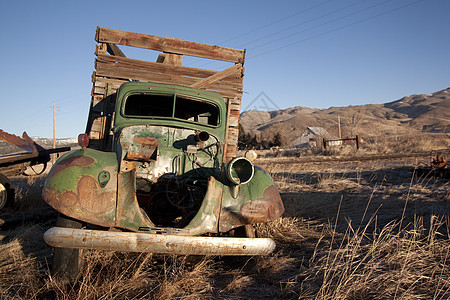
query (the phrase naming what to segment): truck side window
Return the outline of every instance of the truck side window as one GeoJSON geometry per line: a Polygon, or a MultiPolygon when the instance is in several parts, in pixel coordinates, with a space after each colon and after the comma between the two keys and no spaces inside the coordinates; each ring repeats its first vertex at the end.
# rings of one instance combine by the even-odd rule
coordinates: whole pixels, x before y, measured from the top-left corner
{"type": "Polygon", "coordinates": [[[175,118],[179,118],[204,124],[216,126],[219,124],[219,110],[216,106],[209,103],[180,97],[176,97],[176,101],[175,114],[175,118]]]}

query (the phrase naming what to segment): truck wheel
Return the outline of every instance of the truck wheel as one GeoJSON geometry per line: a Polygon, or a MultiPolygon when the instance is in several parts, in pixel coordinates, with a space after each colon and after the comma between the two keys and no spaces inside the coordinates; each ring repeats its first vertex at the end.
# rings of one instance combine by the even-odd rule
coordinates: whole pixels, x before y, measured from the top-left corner
{"type": "Polygon", "coordinates": [[[14,197],[14,191],[11,187],[11,184],[7,177],[1,174],[0,175],[0,210],[12,202],[14,197]]]}
{"type": "MultiPolygon", "coordinates": [[[[53,248],[52,275],[65,283],[72,283],[76,281],[83,268],[84,262],[81,257],[82,253],[82,249],[60,248],[53,248]]],[[[56,226],[59,227],[72,228],[81,229],[83,225],[81,222],[76,220],[60,214],[57,219],[56,226]]]]}

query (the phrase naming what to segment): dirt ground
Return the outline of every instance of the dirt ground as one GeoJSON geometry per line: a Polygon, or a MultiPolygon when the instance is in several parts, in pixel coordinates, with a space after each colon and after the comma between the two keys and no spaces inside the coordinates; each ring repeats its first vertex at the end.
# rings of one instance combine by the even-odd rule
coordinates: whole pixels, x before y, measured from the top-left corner
{"type": "Polygon", "coordinates": [[[281,164],[275,159],[263,159],[255,162],[271,173],[281,193],[286,210],[282,219],[257,226],[260,236],[272,237],[278,245],[276,251],[267,257],[235,258],[193,257],[97,252],[85,256],[88,268],[80,281],[71,286],[63,285],[52,278],[50,272],[52,250],[42,239],[43,232],[55,224],[56,216],[48,213],[49,209],[40,197],[44,176],[35,178],[17,177],[12,179],[17,195],[15,206],[0,214],[0,219],[12,215],[23,215],[21,221],[0,227],[0,299],[46,299],[50,298],[105,299],[173,299],[177,298],[200,299],[323,299],[447,299],[450,295],[449,251],[450,197],[449,180],[425,175],[416,169],[417,161],[409,160],[333,163],[281,164]],[[433,220],[439,220],[439,243],[435,237],[433,220]],[[40,212],[31,219],[25,219],[27,212],[40,212]],[[407,248],[407,252],[399,250],[407,248]]]}

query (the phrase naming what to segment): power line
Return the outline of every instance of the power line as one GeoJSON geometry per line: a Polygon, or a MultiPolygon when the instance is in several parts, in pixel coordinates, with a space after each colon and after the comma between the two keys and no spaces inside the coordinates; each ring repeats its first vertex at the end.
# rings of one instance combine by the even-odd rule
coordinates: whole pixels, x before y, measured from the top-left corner
{"type": "MultiPolygon", "coordinates": [[[[384,4],[394,0],[386,0],[379,3],[361,9],[356,11],[337,18],[327,21],[311,27],[302,30],[292,34],[261,44],[252,48],[252,49],[256,49],[272,43],[278,42],[279,41],[290,37],[319,27],[325,25],[341,20],[346,18],[360,13],[364,11],[369,10],[376,7],[384,4]]],[[[282,33],[284,31],[281,31],[274,34],[282,33]]],[[[365,0],[364,1],[360,1],[363,2],[367,0],[365,0]]],[[[292,26],[295,27],[297,26],[292,26]]]]}
{"type": "MultiPolygon", "coordinates": [[[[330,12],[319,16],[300,23],[294,25],[279,31],[264,36],[246,43],[245,45],[240,45],[236,47],[239,48],[267,38],[284,32],[300,26],[317,20],[322,18],[336,13],[346,9],[360,4],[361,3],[368,1],[369,0],[363,0],[343,7],[332,11],[330,12]]],[[[386,2],[391,1],[393,0],[387,0],[382,3],[386,2]]]]}
{"type": "MultiPolygon", "coordinates": [[[[306,9],[295,13],[272,22],[258,27],[256,28],[231,38],[220,42],[220,44],[228,42],[239,38],[260,30],[264,28],[268,27],[281,22],[290,18],[294,17],[312,10],[332,1],[333,0],[328,0],[306,9]]],[[[364,0],[362,1],[366,1],[368,0],[364,0]]]]}
{"type": "MultiPolygon", "coordinates": [[[[328,16],[368,1],[369,0],[362,0],[357,2],[340,8],[319,16],[298,24],[289,27],[282,30],[262,37],[249,42],[244,45],[237,46],[238,49],[252,43],[265,39],[268,37],[281,33],[311,22],[328,16]]],[[[375,7],[383,4],[393,0],[387,0],[376,4],[338,18],[320,24],[282,38],[262,44],[252,48],[252,49],[259,48],[263,46],[286,38],[315,28],[347,17],[355,14],[375,7]]],[[[284,20],[292,16],[300,14],[301,12],[297,13],[281,19],[277,21],[258,27],[260,28],[264,28],[270,25],[277,23],[282,20],[284,20]]],[[[214,63],[214,61],[210,61],[198,66],[201,67],[214,63]]],[[[318,5],[319,6],[324,4],[330,2],[329,0],[318,5]]],[[[250,32],[256,31],[255,29],[250,32]]],[[[310,10],[308,9],[302,12],[310,10]]]]}
{"type": "MultiPolygon", "coordinates": [[[[223,44],[230,41],[234,40],[260,30],[264,28],[268,27],[281,22],[292,17],[305,13],[323,5],[332,1],[333,0],[328,0],[323,2],[306,9],[293,14],[263,25],[251,30],[233,37],[218,43],[219,44],[223,44]]],[[[210,64],[216,62],[214,61],[210,61],[199,65],[197,65],[197,67],[202,67],[210,64]]],[[[369,1],[367,0],[362,0],[364,1],[360,1],[360,2],[369,1]]],[[[195,63],[191,66],[196,66],[196,64],[195,63]]],[[[205,60],[201,60],[202,63],[205,60]]],[[[196,62],[200,62],[200,59],[199,61],[196,62]]]]}
{"type": "Polygon", "coordinates": [[[339,27],[307,38],[291,43],[287,45],[258,54],[247,58],[247,60],[252,59],[283,49],[296,45],[300,43],[314,39],[334,32],[347,28],[354,25],[362,23],[366,21],[371,20],[376,18],[387,14],[416,4],[425,0],[419,0],[412,3],[395,8],[389,10],[379,14],[345,25],[339,27]]]}

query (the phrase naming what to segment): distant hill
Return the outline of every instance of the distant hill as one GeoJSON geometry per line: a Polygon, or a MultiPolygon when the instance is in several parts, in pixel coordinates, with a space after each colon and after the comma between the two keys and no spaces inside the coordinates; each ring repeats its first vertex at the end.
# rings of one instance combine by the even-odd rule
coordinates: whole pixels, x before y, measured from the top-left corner
{"type": "Polygon", "coordinates": [[[397,135],[425,132],[450,132],[450,88],[430,94],[412,95],[384,104],[375,104],[341,107],[331,107],[327,109],[314,109],[300,106],[271,112],[259,111],[246,111],[241,113],[241,124],[245,132],[259,132],[263,135],[270,136],[277,132],[282,132],[288,140],[292,141],[300,136],[307,127],[322,127],[332,134],[338,137],[338,118],[340,118],[342,137],[352,137],[357,134],[364,136],[397,135]]]}

